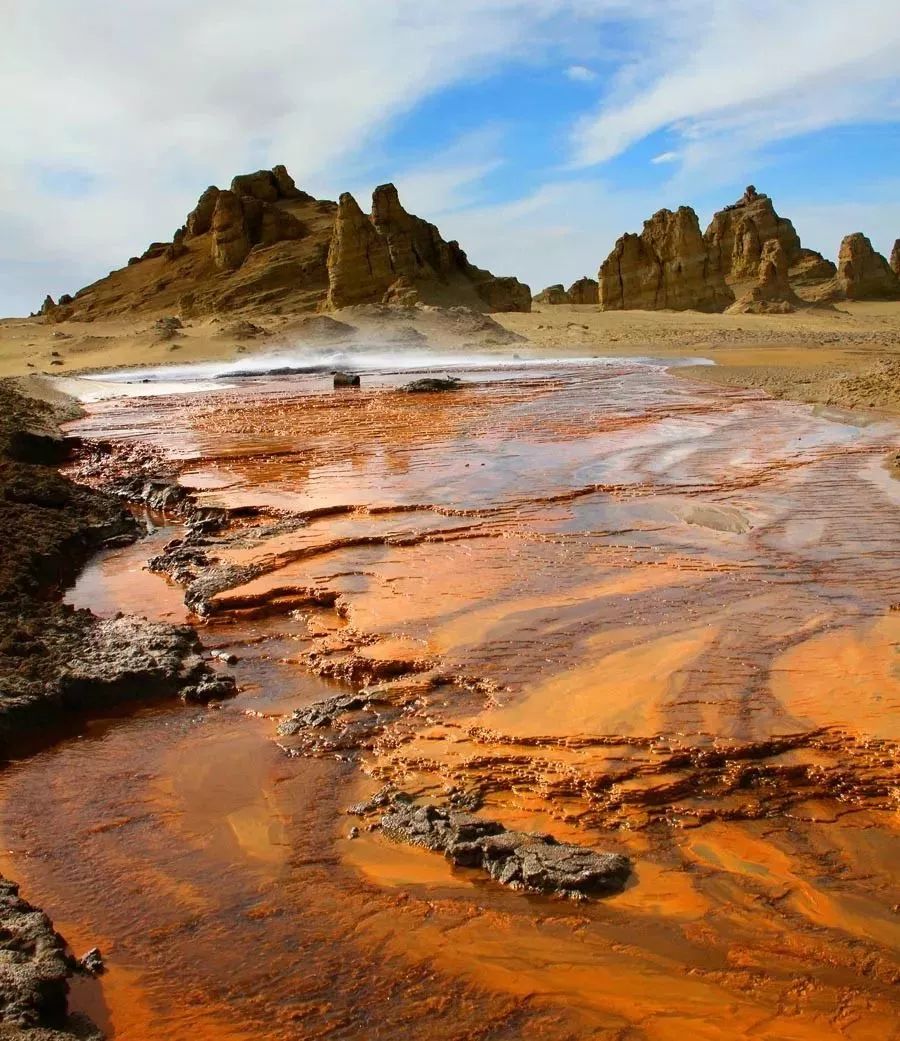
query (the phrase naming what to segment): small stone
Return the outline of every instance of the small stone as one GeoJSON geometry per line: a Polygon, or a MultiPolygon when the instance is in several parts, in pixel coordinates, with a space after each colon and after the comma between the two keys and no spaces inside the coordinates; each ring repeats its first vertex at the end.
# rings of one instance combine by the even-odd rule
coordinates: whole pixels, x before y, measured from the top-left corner
{"type": "Polygon", "coordinates": [[[96,946],[84,954],[78,961],[79,968],[84,972],[95,977],[101,975],[105,972],[105,967],[101,951],[96,946]]]}

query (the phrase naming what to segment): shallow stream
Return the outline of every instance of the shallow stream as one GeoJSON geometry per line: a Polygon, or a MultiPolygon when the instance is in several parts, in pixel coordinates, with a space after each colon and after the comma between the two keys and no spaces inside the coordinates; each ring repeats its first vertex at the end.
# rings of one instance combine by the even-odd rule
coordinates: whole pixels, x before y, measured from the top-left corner
{"type": "MultiPolygon", "coordinates": [[[[895,1037],[900,940],[898,797],[900,780],[900,552],[900,487],[883,465],[900,441],[895,425],[872,418],[834,414],[678,379],[653,363],[630,362],[470,369],[463,391],[429,397],[397,393],[402,373],[367,373],[362,391],[331,392],[322,374],[240,380],[187,394],[95,401],[73,430],[84,437],[148,448],[170,460],[201,503],[253,511],[214,543],[217,561],[246,571],[245,579],[213,596],[200,632],[206,647],[234,650],[240,696],[216,709],[163,704],[84,724],[77,734],[0,774],[1,865],[79,950],[99,944],[110,968],[99,981],[78,984],[74,999],[117,1039],[413,1038],[858,1039],[895,1037]],[[392,845],[375,830],[350,840],[346,808],[387,781],[425,798],[477,788],[488,816],[633,857],[635,875],[622,894],[579,905],[508,891],[429,852],[392,845]],[[278,717],[331,695],[367,667],[396,685],[440,675],[440,683],[358,755],[290,756],[273,739],[278,717]],[[309,591],[327,591],[335,607],[311,606],[309,591]]],[[[149,517],[154,532],[135,546],[103,553],[83,573],[67,599],[104,615],[126,610],[174,622],[187,618],[180,589],[142,566],[179,532],[174,518],[149,517]]]]}

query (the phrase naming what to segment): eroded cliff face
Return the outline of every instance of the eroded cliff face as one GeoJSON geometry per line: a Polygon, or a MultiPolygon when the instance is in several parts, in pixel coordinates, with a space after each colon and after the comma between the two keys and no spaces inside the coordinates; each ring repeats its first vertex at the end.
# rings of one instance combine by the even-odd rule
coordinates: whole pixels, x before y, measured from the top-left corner
{"type": "Polygon", "coordinates": [[[712,312],[722,310],[735,299],[711,256],[694,211],[688,207],[680,207],[677,211],[661,210],[645,223],[641,235],[627,234],[620,238],[599,271],[599,301],[602,309],[684,310],[689,309],[712,312]]]}
{"type": "Polygon", "coordinates": [[[372,216],[365,215],[350,196],[342,196],[340,204],[315,198],[298,188],[284,165],[235,177],[228,189],[208,186],[170,242],[155,242],[124,266],[70,297],[46,301],[41,311],[51,320],[91,320],[138,312],[175,312],[186,318],[237,310],[304,312],[362,302],[431,303],[463,305],[484,311],[530,310],[530,289],[513,278],[499,278],[471,264],[457,242],[444,240],[435,226],[405,211],[392,184],[380,186],[374,194],[372,216]]]}
{"type": "Polygon", "coordinates": [[[343,193],[340,198],[328,255],[328,273],[329,287],[326,306],[337,308],[353,304],[380,301],[395,278],[387,243],[379,233],[350,193],[343,193]]]}

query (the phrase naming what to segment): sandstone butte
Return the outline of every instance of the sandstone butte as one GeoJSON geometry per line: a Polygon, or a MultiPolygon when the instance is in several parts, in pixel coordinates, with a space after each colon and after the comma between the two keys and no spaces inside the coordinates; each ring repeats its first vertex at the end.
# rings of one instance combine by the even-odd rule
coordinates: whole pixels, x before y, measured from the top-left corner
{"type": "Polygon", "coordinates": [[[179,312],[183,318],[244,309],[285,313],[325,310],[353,303],[418,302],[447,306],[462,305],[481,311],[530,311],[531,289],[513,277],[496,277],[470,263],[457,241],[445,242],[435,226],[405,211],[392,184],[382,185],[374,191],[371,216],[364,214],[351,194],[344,193],[338,202],[318,200],[300,189],[282,165],[233,178],[229,190],[208,187],[170,242],[156,242],[124,267],[56,303],[47,297],[40,311],[52,319],[89,321],[134,312],[179,312]]]}
{"type": "Polygon", "coordinates": [[[702,236],[696,214],[686,206],[675,211],[661,210],[645,223],[641,235],[627,234],[621,237],[599,271],[600,309],[660,309],[718,311],[733,307],[737,310],[787,312],[814,302],[866,299],[893,299],[900,295],[900,243],[894,246],[891,264],[873,250],[867,237],[858,232],[842,241],[838,267],[819,253],[803,247],[791,221],[778,215],[770,197],[749,186],[740,200],[716,213],[702,236]]]}

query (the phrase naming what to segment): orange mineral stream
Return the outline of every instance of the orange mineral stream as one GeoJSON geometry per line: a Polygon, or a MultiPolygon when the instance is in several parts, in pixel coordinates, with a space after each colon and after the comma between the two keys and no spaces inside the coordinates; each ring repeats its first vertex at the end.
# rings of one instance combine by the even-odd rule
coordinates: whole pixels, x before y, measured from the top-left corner
{"type": "MultiPolygon", "coordinates": [[[[459,392],[424,396],[397,393],[398,375],[364,376],[364,390],[331,393],[324,376],[253,379],[191,395],[97,402],[73,432],[166,457],[201,504],[245,510],[206,549],[232,579],[209,594],[199,626],[204,644],[236,651],[240,696],[217,708],[164,704],[81,725],[78,733],[0,773],[1,866],[79,949],[100,945],[110,969],[99,981],[78,984],[72,997],[119,1041],[326,1038],[773,1041],[897,1038],[900,949],[900,610],[900,486],[884,465],[900,438],[896,426],[676,379],[654,365],[634,362],[472,371],[459,392]],[[633,858],[634,874],[624,893],[581,904],[515,893],[426,851],[390,844],[376,829],[350,840],[347,808],[386,783],[436,802],[453,789],[479,793],[485,816],[633,858]],[[281,715],[365,682],[402,707],[359,750],[319,752],[273,737],[281,715]]],[[[180,530],[170,517],[144,542],[98,556],[67,596],[73,604],[176,621],[187,617],[179,587],[142,567],[180,530]]]]}

